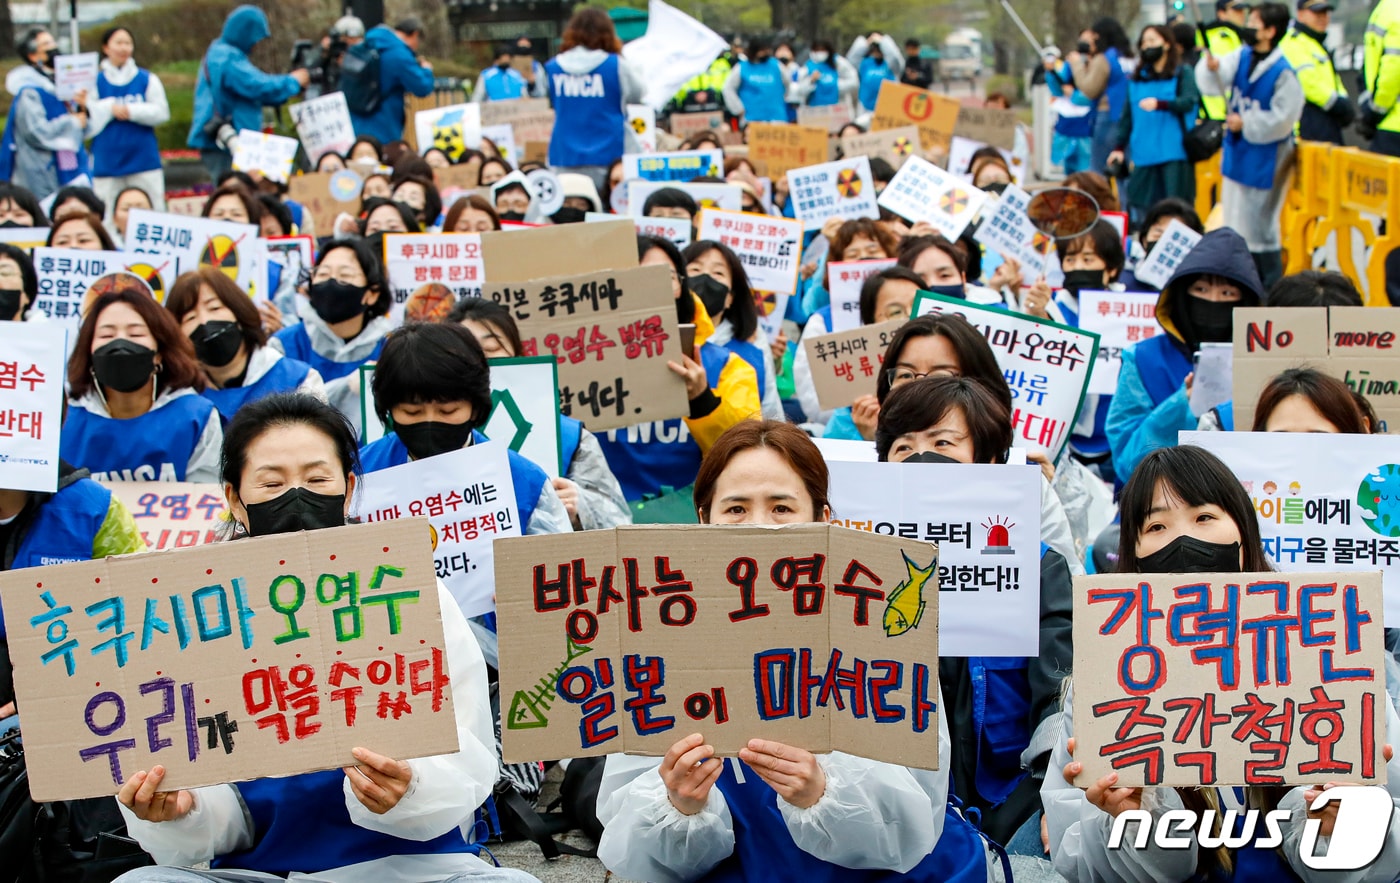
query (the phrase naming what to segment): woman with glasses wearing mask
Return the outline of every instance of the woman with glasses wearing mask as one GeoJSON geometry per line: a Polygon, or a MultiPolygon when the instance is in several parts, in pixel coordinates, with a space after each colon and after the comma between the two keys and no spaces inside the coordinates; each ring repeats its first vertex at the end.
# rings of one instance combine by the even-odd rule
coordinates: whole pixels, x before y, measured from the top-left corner
{"type": "Polygon", "coordinates": [[[61,432],[60,455],[64,462],[88,469],[97,480],[214,482],[218,478],[219,447],[222,441],[221,420],[212,402],[198,394],[205,385],[191,344],[172,316],[155,302],[148,288],[135,277],[120,273],[96,283],[97,297],[89,307],[79,331],[68,369],[69,409],[61,432]]]}
{"type": "Polygon", "coordinates": [[[327,400],[359,428],[361,398],[359,367],[377,358],[393,325],[387,316],[393,296],[385,284],[379,259],[363,239],[335,242],[321,252],[306,292],[298,298],[298,311],[303,321],[278,332],[268,343],[288,357],[312,366],[325,382],[327,400]]]}
{"type": "MultiPolygon", "coordinates": [[[[881,271],[867,278],[862,286],[859,305],[861,326],[896,320],[907,320],[912,312],[912,305],[920,290],[926,290],[925,282],[909,268],[896,266],[881,271]]],[[[821,435],[825,438],[873,441],[875,424],[878,418],[879,402],[874,395],[863,395],[853,405],[836,409],[821,435]],[[860,413],[859,419],[855,413],[858,409],[860,413]]]]}

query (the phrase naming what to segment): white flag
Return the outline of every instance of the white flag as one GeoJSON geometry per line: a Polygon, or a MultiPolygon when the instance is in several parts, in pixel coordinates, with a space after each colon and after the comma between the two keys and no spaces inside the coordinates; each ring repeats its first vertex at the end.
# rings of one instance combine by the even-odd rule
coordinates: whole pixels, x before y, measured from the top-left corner
{"type": "Polygon", "coordinates": [[[724,39],[700,22],[660,0],[650,0],[648,29],[645,35],[625,45],[622,54],[648,85],[642,102],[660,111],[688,80],[705,72],[713,61],[728,46],[724,39]]]}

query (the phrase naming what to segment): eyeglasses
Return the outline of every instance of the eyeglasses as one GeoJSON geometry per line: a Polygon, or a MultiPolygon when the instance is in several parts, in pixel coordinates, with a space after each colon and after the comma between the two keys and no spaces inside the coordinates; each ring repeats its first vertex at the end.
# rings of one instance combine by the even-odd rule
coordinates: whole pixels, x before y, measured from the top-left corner
{"type": "Polygon", "coordinates": [[[919,373],[906,369],[892,369],[885,372],[887,380],[891,387],[927,377],[951,377],[958,376],[957,372],[947,369],[940,369],[928,372],[919,373]]]}

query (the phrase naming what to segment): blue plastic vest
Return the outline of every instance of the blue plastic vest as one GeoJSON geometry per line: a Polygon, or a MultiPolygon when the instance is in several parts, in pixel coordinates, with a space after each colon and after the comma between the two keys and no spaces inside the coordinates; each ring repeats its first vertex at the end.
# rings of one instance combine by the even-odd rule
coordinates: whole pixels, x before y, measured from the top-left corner
{"type": "MultiPolygon", "coordinates": [[[[1189,883],[1287,883],[1301,880],[1276,848],[1261,848],[1252,843],[1232,850],[1233,868],[1229,874],[1217,869],[1210,873],[1197,872],[1190,878],[1189,883]]],[[[1237,834],[1242,830],[1243,819],[1236,815],[1236,823],[1231,834],[1237,834]]],[[[1256,829],[1256,841],[1263,836],[1263,823],[1261,818],[1256,829]]]]}
{"type": "Polygon", "coordinates": [[[550,140],[548,159],[550,167],[606,166],[623,154],[625,114],[621,89],[618,55],[610,54],[605,61],[592,71],[584,74],[568,74],[554,58],[545,67],[553,106],[557,115],[556,136],[550,140]]]}
{"type": "Polygon", "coordinates": [[[1137,368],[1145,389],[1151,398],[1155,408],[1181,388],[1187,375],[1192,371],[1192,361],[1178,349],[1174,340],[1168,334],[1160,334],[1136,344],[1133,348],[1137,368]]]}
{"type": "MultiPolygon", "coordinates": [[[[1256,144],[1245,140],[1242,133],[1225,131],[1222,161],[1222,173],[1224,177],[1250,187],[1267,190],[1273,187],[1277,164],[1279,146],[1283,140],[1264,144],[1256,144]]],[[[1283,71],[1292,69],[1285,59],[1280,57],[1257,79],[1250,83],[1249,75],[1253,48],[1246,46],[1241,49],[1229,107],[1230,113],[1243,113],[1247,107],[1265,110],[1270,109],[1276,84],[1283,71]]]]}
{"type": "Polygon", "coordinates": [[[887,881],[913,881],[917,883],[983,883],[988,878],[983,841],[973,826],[952,809],[946,807],[942,834],[931,853],[905,875],[894,871],[848,869],[817,858],[796,846],[778,808],[776,793],[750,768],[745,768],[742,785],[733,773],[737,758],[724,759],[724,769],[715,786],[721,791],[732,816],[735,844],[733,853],[699,880],[705,883],[769,883],[778,879],[806,883],[883,883],[887,881]]]}
{"type": "Polygon", "coordinates": [[[1222,431],[1235,431],[1235,424],[1233,410],[1233,401],[1222,404],[1214,409],[1222,431]]]}
{"type": "Polygon", "coordinates": [[[78,406],[71,406],[61,432],[60,456],[68,464],[89,469],[94,479],[137,481],[185,481],[188,463],[215,409],[213,403],[200,395],[186,395],[174,399],[140,417],[117,419],[98,415],[78,406]]]}
{"type": "MultiPolygon", "coordinates": [[[[120,177],[163,168],[154,128],[125,120],[113,118],[92,141],[93,177],[120,177]]],[[[151,75],[146,69],[140,69],[135,77],[126,85],[114,86],[109,82],[105,71],[99,74],[97,85],[99,98],[115,98],[119,104],[144,102],[151,75]]]]}
{"type": "Polygon", "coordinates": [[[828,64],[817,64],[808,60],[805,69],[808,76],[814,73],[819,74],[813,89],[809,95],[806,103],[810,106],[828,106],[838,104],[840,97],[837,72],[834,67],[828,64]]]}
{"type": "Polygon", "coordinates": [[[528,85],[524,77],[513,68],[503,69],[493,66],[482,74],[486,93],[486,99],[490,101],[511,100],[525,97],[528,85]]]}
{"type": "MultiPolygon", "coordinates": [[[[537,465],[516,452],[507,450],[508,458],[519,518],[518,525],[522,534],[526,532],[544,487],[549,481],[547,474],[537,465]]],[[[381,438],[360,449],[360,476],[366,476],[372,473],[411,462],[407,448],[395,433],[389,432],[381,438]]],[[[473,443],[480,443],[488,440],[479,432],[473,431],[473,443]]]]}
{"type": "Polygon", "coordinates": [[[346,362],[337,362],[322,356],[314,350],[304,323],[299,323],[276,332],[275,337],[282,343],[284,355],[288,358],[304,363],[317,370],[324,381],[328,382],[355,373],[364,363],[377,360],[383,348],[384,340],[380,340],[373,351],[363,359],[346,362]]]}
{"type": "MultiPolygon", "coordinates": [[[[1112,400],[1112,395],[1086,394],[1083,408],[1092,410],[1094,417],[1092,430],[1086,434],[1078,431],[1080,421],[1076,420],[1075,432],[1071,436],[1071,451],[1084,456],[1096,457],[1108,452],[1110,448],[1106,433],[1106,420],[1112,400]]],[[[1061,310],[1068,325],[1076,328],[1080,327],[1077,306],[1064,296],[1065,292],[1058,292],[1055,298],[1056,305],[1061,310]]]]}
{"type": "Polygon", "coordinates": [[[568,416],[560,415],[560,434],[562,453],[562,471],[564,475],[570,471],[573,461],[581,442],[583,426],[579,420],[568,416]]]}
{"type": "Polygon", "coordinates": [[[875,109],[881,85],[884,81],[895,79],[892,71],[888,64],[884,61],[877,63],[868,56],[862,59],[859,69],[859,99],[862,106],[868,109],[875,109]]]}
{"type": "MultiPolygon", "coordinates": [[[[1090,112],[1079,117],[1056,116],[1055,133],[1071,138],[1087,138],[1092,136],[1095,111],[1092,106],[1090,112]]],[[[1062,97],[1062,85],[1074,85],[1072,77],[1067,70],[1067,64],[1062,63],[1060,68],[1047,74],[1047,84],[1050,88],[1052,97],[1062,97]]],[[[1069,97],[1072,103],[1079,105],[1093,104],[1080,92],[1076,91],[1069,97]]]]}
{"type": "MultiPolygon", "coordinates": [[[[40,506],[18,547],[11,569],[19,569],[90,560],[96,535],[106,520],[111,502],[111,491],[91,479],[81,479],[62,488],[40,506]]],[[[3,610],[0,610],[0,640],[6,636],[3,610]]]]}
{"type": "Polygon", "coordinates": [[[231,420],[236,412],[246,403],[258,400],[274,393],[295,391],[304,382],[311,369],[306,363],[284,356],[276,362],[263,376],[250,385],[240,387],[217,389],[208,386],[202,394],[213,402],[225,422],[231,420]]]}
{"type": "MultiPolygon", "coordinates": [[[[689,434],[680,417],[622,429],[610,430],[596,436],[611,470],[618,480],[628,501],[637,501],[649,494],[659,494],[663,488],[679,489],[691,485],[695,480],[702,458],[699,446],[689,434]]],[[[712,389],[718,386],[725,366],[732,355],[727,349],[707,342],[701,346],[702,363],[706,371],[708,383],[712,389]]]]}
{"type": "MultiPolygon", "coordinates": [[[[75,160],[72,168],[65,168],[55,153],[50,161],[54,166],[60,187],[70,183],[75,179],[90,172],[92,163],[91,158],[86,148],[80,143],[78,151],[72,155],[75,160]]],[[[7,124],[0,140],[0,180],[9,181],[13,177],[16,146],[15,127],[7,124]]],[[[25,91],[32,89],[38,93],[42,101],[48,120],[53,120],[68,113],[67,106],[51,93],[31,86],[23,88],[12,98],[12,107],[16,104],[25,91]]]]}
{"type": "Polygon", "coordinates": [[[1170,79],[1131,80],[1128,87],[1129,109],[1132,116],[1131,153],[1134,164],[1140,168],[1187,160],[1183,145],[1184,131],[1180,116],[1165,110],[1145,111],[1139,107],[1139,102],[1146,98],[1154,98],[1164,102],[1176,100],[1178,79],[1183,74],[1179,72],[1170,79]]]}
{"type": "Polygon", "coordinates": [[[1109,77],[1105,92],[1109,103],[1108,115],[1111,122],[1118,122],[1125,108],[1128,94],[1128,79],[1122,68],[1120,52],[1113,48],[1109,48],[1104,54],[1109,66],[1109,77]]]}
{"type": "Polygon", "coordinates": [[[780,61],[771,57],[761,64],[745,60],[740,62],[740,83],[737,91],[745,107],[744,117],[749,122],[786,122],[788,113],[785,101],[786,86],[780,61]]]}
{"type": "Polygon", "coordinates": [[[746,341],[732,339],[724,345],[727,350],[737,355],[754,368],[757,375],[758,389],[761,397],[766,388],[766,363],[761,349],[755,345],[746,341]]]}
{"type": "Polygon", "coordinates": [[[351,821],[343,790],[344,773],[338,769],[286,777],[261,779],[234,784],[247,807],[253,823],[254,845],[250,850],[218,857],[211,863],[214,869],[231,868],[283,875],[293,872],[316,872],[396,855],[428,855],[473,852],[456,828],[428,842],[409,840],[359,827],[351,821]]]}

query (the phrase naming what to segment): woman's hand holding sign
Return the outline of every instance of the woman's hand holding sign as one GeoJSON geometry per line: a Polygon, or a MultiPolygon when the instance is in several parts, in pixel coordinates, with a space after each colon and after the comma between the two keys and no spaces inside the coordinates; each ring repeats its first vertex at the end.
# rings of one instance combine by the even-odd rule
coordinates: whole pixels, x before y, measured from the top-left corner
{"type": "MultiPolygon", "coordinates": [[[[1085,789],[1086,799],[1092,804],[1115,818],[1124,811],[1142,809],[1142,788],[1114,787],[1118,779],[1117,772],[1110,772],[1085,789]]],[[[1072,783],[1083,769],[1079,762],[1071,760],[1064,768],[1063,773],[1066,780],[1072,783]]],[[[1068,741],[1068,750],[1072,756],[1075,749],[1075,739],[1071,737],[1068,741]]]]}
{"type": "Polygon", "coordinates": [[[723,769],[723,761],[715,758],[713,746],[704,743],[703,735],[697,733],[680,740],[671,747],[663,758],[659,770],[662,779],[667,788],[669,800],[678,811],[685,815],[693,815],[701,811],[707,803],[710,791],[723,769]]]}
{"type": "Polygon", "coordinates": [[[408,792],[412,782],[413,772],[408,763],[381,755],[364,748],[356,748],[351,752],[359,764],[342,768],[357,799],[370,811],[381,815],[393,809],[408,792]]]}
{"type": "Polygon", "coordinates": [[[800,809],[807,809],[817,803],[825,792],[826,780],[824,771],[814,755],[807,750],[772,741],[752,739],[746,748],[740,750],[739,757],[788,803],[800,809]]]}
{"type": "Polygon", "coordinates": [[[138,819],[153,822],[175,821],[188,815],[194,807],[194,796],[189,790],[169,791],[157,791],[166,773],[164,766],[156,765],[149,771],[139,771],[123,784],[117,796],[120,803],[133,811],[138,819]]]}

